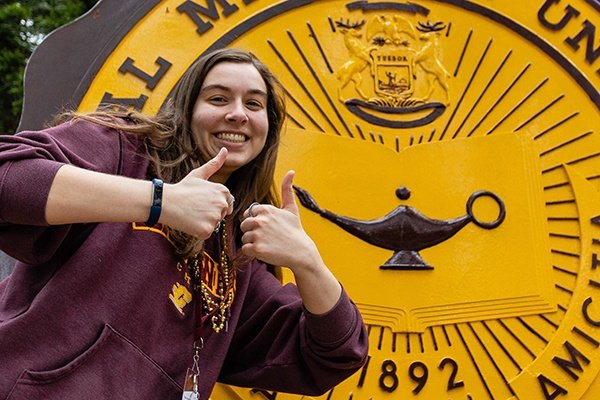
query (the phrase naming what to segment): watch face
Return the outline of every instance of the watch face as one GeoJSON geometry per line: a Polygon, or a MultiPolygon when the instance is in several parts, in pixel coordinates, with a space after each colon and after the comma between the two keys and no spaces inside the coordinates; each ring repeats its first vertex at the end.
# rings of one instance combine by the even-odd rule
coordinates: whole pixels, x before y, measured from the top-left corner
{"type": "MultiPolygon", "coordinates": [[[[358,306],[369,328],[370,347],[368,361],[360,371],[322,396],[326,400],[433,399],[596,399],[600,393],[600,260],[600,220],[599,51],[596,27],[600,24],[599,3],[593,0],[499,1],[220,1],[196,2],[179,0],[156,2],[131,12],[126,24],[106,37],[103,56],[92,64],[74,95],[81,110],[93,110],[102,102],[120,103],[150,113],[157,111],[185,70],[202,54],[218,47],[239,47],[252,51],[276,73],[286,89],[288,114],[277,170],[278,182],[287,169],[295,169],[303,225],[319,247],[326,262],[358,306]]],[[[212,396],[214,400],[300,397],[282,393],[218,386],[212,396]]],[[[117,7],[116,2],[103,1],[99,6],[117,7]]],[[[91,23],[94,11],[79,23],[91,23]]]]}

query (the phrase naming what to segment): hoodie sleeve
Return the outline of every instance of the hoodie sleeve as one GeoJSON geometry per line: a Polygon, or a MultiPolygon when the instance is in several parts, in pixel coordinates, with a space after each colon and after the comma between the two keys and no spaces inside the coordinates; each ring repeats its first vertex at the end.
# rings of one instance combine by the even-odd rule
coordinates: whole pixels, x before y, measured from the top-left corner
{"type": "Polygon", "coordinates": [[[68,164],[91,170],[114,174],[120,173],[122,158],[123,141],[122,134],[108,128],[82,121],[73,121],[40,131],[25,131],[11,136],[7,135],[0,136],[0,249],[18,260],[31,264],[36,264],[49,260],[55,253],[71,232],[72,226],[48,226],[45,217],[46,202],[54,177],[61,166],[68,164]]]}
{"type": "Polygon", "coordinates": [[[248,387],[310,395],[321,395],[357,371],[366,360],[368,349],[368,335],[359,312],[344,290],[338,302],[329,312],[319,315],[312,314],[305,309],[295,285],[289,284],[284,286],[262,266],[254,262],[253,274],[233,340],[220,379],[224,383],[248,387]]]}

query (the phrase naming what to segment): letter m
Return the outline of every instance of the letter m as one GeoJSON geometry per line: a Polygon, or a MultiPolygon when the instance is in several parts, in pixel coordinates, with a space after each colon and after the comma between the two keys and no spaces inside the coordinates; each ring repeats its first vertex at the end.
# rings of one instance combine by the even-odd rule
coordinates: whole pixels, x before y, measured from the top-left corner
{"type": "Polygon", "coordinates": [[[580,372],[583,372],[583,368],[579,362],[580,359],[587,365],[591,361],[580,352],[569,342],[565,341],[563,345],[569,354],[570,356],[570,360],[566,360],[557,356],[554,357],[553,360],[559,366],[574,380],[578,380],[578,376],[573,370],[573,369],[580,372]]]}
{"type": "Polygon", "coordinates": [[[197,32],[201,35],[214,26],[212,23],[205,21],[199,16],[202,15],[209,18],[214,21],[218,20],[219,16],[216,3],[218,3],[223,9],[223,15],[228,16],[239,9],[236,5],[229,4],[226,0],[206,0],[206,6],[202,6],[192,1],[188,0],[178,6],[177,9],[180,13],[184,13],[189,16],[198,27],[197,32]]]}

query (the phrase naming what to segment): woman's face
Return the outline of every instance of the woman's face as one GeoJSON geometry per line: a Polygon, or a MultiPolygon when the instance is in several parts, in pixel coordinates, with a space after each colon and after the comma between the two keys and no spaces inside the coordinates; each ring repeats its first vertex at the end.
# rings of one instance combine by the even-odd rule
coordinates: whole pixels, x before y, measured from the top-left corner
{"type": "Polygon", "coordinates": [[[267,137],[268,127],[267,104],[267,90],[265,82],[258,71],[252,64],[225,62],[221,62],[213,67],[206,76],[195,104],[192,117],[192,131],[200,139],[200,143],[208,143],[208,153],[214,157],[223,146],[228,149],[228,155],[224,165],[210,180],[224,183],[234,171],[252,161],[263,149],[267,137]]]}

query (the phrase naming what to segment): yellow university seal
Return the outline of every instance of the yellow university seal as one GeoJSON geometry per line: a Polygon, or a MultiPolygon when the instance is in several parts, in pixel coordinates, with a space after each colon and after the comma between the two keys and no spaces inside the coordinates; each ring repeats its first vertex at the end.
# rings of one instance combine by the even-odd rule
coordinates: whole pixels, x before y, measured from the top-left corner
{"type": "MultiPolygon", "coordinates": [[[[288,118],[277,174],[294,167],[305,228],[321,248],[324,258],[359,307],[369,328],[370,350],[368,361],[359,372],[321,397],[328,400],[447,399],[596,400],[600,395],[600,153],[599,110],[600,4],[595,0],[462,1],[218,0],[139,1],[137,5],[105,0],[77,23],[51,36],[30,64],[31,75],[41,70],[44,48],[55,50],[68,32],[98,24],[109,15],[122,21],[96,35],[104,39],[65,97],[82,110],[92,110],[102,103],[118,103],[150,113],[159,109],[184,71],[203,53],[219,47],[241,47],[253,51],[277,73],[287,90],[288,118]]],[[[288,394],[218,386],[213,399],[288,399],[288,394]]]]}

